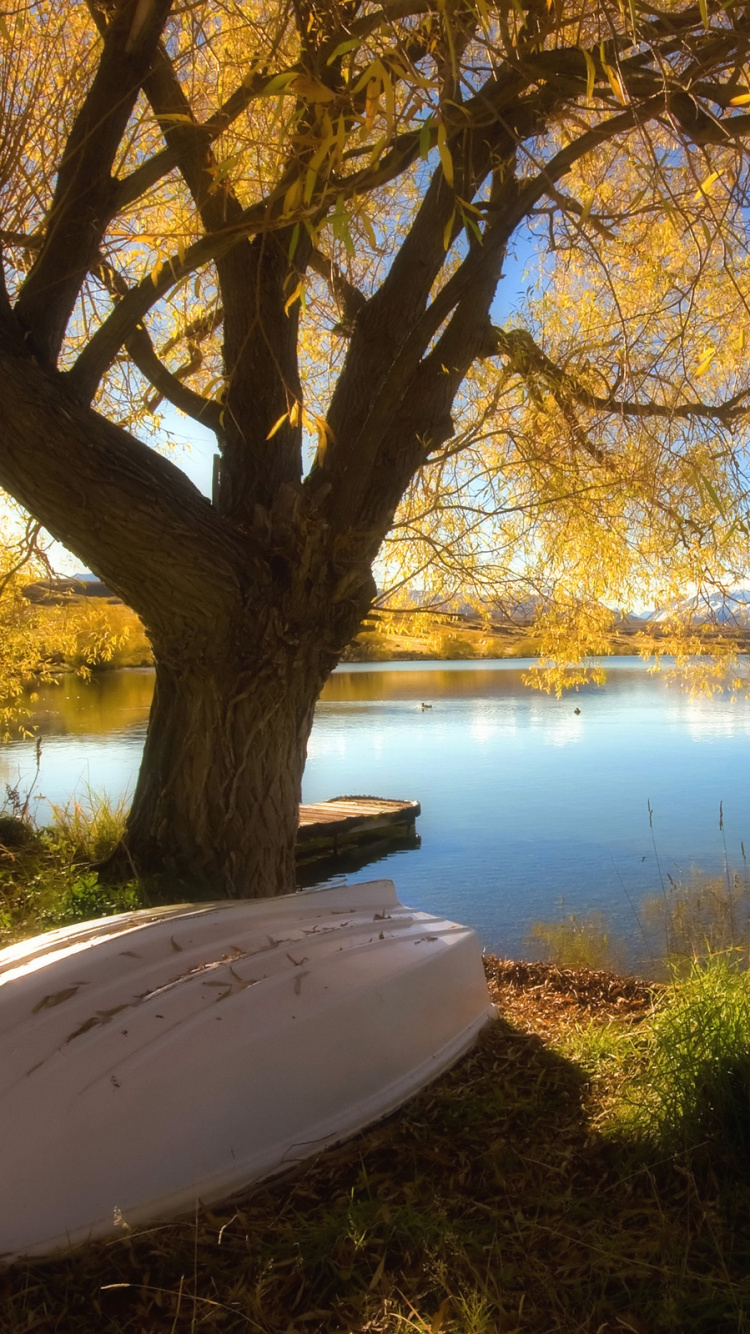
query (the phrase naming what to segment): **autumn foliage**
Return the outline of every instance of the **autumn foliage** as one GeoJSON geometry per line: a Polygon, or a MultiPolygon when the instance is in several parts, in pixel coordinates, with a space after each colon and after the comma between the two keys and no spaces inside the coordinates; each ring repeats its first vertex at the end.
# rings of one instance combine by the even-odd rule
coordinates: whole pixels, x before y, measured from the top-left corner
{"type": "Polygon", "coordinates": [[[616,605],[673,600],[743,578],[746,559],[747,268],[745,139],[750,129],[746,9],[738,3],[679,4],[388,0],[383,4],[297,0],[94,0],[78,4],[38,0],[0,24],[0,221],[6,294],[0,303],[0,390],[4,407],[0,484],[140,613],[155,649],[157,698],[127,839],[136,862],[195,870],[235,892],[275,892],[291,884],[295,810],[315,696],[377,595],[372,570],[394,590],[408,581],[442,600],[458,591],[508,606],[538,598],[549,652],[560,661],[598,650],[616,605]],[[217,464],[211,504],[148,442],[168,404],[216,432],[217,464]],[[524,300],[503,298],[502,273],[515,254],[529,265],[524,300]]]}

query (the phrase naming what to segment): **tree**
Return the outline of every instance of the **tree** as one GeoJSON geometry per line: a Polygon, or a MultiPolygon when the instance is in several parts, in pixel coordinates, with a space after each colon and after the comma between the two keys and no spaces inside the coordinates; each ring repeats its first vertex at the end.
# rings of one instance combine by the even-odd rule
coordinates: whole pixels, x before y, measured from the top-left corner
{"type": "Polygon", "coordinates": [[[29,735],[29,706],[35,702],[34,689],[42,683],[58,682],[62,671],[73,666],[83,678],[90,676],[92,669],[109,662],[128,639],[129,626],[118,625],[109,608],[98,607],[85,599],[61,595],[48,604],[45,598],[40,604],[29,598],[29,585],[39,581],[44,586],[52,572],[48,550],[41,540],[40,525],[33,520],[24,520],[7,505],[0,524],[0,741],[8,741],[14,735],[29,735]]]}
{"type": "Polygon", "coordinates": [[[376,596],[372,567],[392,526],[398,542],[383,558],[472,572],[477,586],[524,575],[557,601],[549,623],[553,645],[566,599],[592,610],[603,590],[664,571],[672,553],[679,578],[726,574],[746,538],[740,428],[748,390],[742,362],[716,334],[721,321],[744,309],[746,58],[750,19],[743,4],[593,4],[580,0],[383,0],[87,0],[36,0],[3,19],[1,193],[5,288],[0,304],[1,486],[140,613],[154,648],[157,688],[127,835],[128,857],[144,870],[172,867],[234,894],[267,896],[292,887],[296,816],[306,745],[318,692],[376,596]],[[203,498],[176,466],[139,439],[164,399],[215,431],[220,454],[212,503],[203,498]],[[493,325],[492,302],[515,233],[545,227],[556,286],[542,285],[521,328],[493,325]]]}
{"type": "Polygon", "coordinates": [[[4,534],[0,549],[0,739],[7,740],[13,731],[23,731],[24,717],[24,692],[40,675],[49,679],[49,650],[43,636],[39,636],[36,610],[23,595],[23,587],[30,575],[47,573],[43,556],[38,551],[39,524],[13,525],[9,517],[5,526],[12,530],[4,534]]]}

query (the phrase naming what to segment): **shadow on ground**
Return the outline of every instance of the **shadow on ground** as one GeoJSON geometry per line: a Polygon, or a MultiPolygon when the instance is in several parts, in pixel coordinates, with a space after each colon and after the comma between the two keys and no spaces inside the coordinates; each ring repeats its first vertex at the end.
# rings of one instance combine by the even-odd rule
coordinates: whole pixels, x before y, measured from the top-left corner
{"type": "Polygon", "coordinates": [[[581,1071],[537,1037],[500,1018],[458,1066],[384,1123],[316,1161],[295,1178],[182,1222],[120,1237],[57,1262],[9,1271],[1,1282],[0,1329],[72,1334],[186,1334],[201,1331],[307,1332],[416,1330],[428,1334],[526,1333],[591,1334],[750,1330],[750,1232],[743,1193],[735,1191],[730,1210],[726,1188],[710,1178],[699,1185],[683,1163],[648,1166],[633,1149],[606,1142],[592,1129],[589,1091],[581,1071]]]}

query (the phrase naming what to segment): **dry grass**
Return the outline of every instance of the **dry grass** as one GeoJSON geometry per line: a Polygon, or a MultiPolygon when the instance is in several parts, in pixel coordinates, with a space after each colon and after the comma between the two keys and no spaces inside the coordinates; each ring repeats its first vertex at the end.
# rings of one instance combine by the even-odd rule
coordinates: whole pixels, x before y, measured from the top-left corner
{"type": "Polygon", "coordinates": [[[303,1333],[420,1334],[678,1334],[750,1330],[750,1215],[746,1186],[705,1175],[698,1181],[684,1157],[653,1163],[633,1144],[604,1136],[596,1129],[605,1090],[562,1051],[576,1030],[636,1026],[651,1004],[650,986],[605,974],[488,960],[488,981],[503,1015],[459,1065],[388,1120],[308,1166],[300,1175],[191,1218],[99,1244],[54,1263],[9,1271],[0,1300],[0,1329],[47,1334],[303,1333]]]}

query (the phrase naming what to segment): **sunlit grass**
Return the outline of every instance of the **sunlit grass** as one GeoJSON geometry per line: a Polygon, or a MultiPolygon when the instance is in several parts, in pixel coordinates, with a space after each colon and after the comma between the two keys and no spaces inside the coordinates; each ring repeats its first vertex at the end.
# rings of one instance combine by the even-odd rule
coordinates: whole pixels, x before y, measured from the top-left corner
{"type": "Polygon", "coordinates": [[[594,911],[582,914],[571,914],[562,919],[553,921],[538,921],[532,924],[528,936],[528,943],[547,961],[562,967],[577,968],[615,968],[621,965],[621,946],[614,940],[603,913],[594,911]]]}
{"type": "Polygon", "coordinates": [[[706,958],[723,951],[732,950],[741,952],[746,961],[750,958],[750,886],[747,877],[734,872],[711,876],[694,871],[686,880],[676,880],[668,875],[663,892],[647,897],[641,907],[641,913],[645,926],[649,929],[660,952],[674,964],[689,966],[694,958],[706,958]]]}
{"type": "Polygon", "coordinates": [[[693,961],[688,971],[666,987],[644,1028],[634,1074],[627,1084],[627,1122],[643,1137],[662,1151],[696,1150],[712,1159],[715,1166],[728,1165],[750,1175],[750,976],[735,955],[723,954],[693,961]]]}
{"type": "Polygon", "coordinates": [[[54,820],[46,835],[49,846],[58,856],[74,863],[94,863],[103,860],[113,852],[123,837],[129,806],[129,797],[125,795],[114,801],[106,793],[98,794],[88,789],[83,799],[75,798],[63,805],[52,805],[54,820]]]}
{"type": "Polygon", "coordinates": [[[148,903],[147,892],[135,877],[125,884],[102,881],[96,868],[117,848],[124,831],[128,802],[124,799],[113,803],[107,796],[88,793],[83,800],[72,800],[64,806],[53,807],[54,823],[39,829],[15,800],[0,813],[0,946],[54,927],[132,909],[148,903]]]}
{"type": "Polygon", "coordinates": [[[241,1334],[343,1334],[611,1334],[626,1330],[659,1334],[742,1334],[750,1328],[750,1282],[741,1198],[729,1199],[721,1173],[699,1179],[685,1150],[671,1152],[631,1130],[603,1136],[600,1129],[613,1089],[622,1089],[663,1005],[638,1022],[639,1003],[631,985],[604,987],[608,997],[594,1023],[587,1023],[594,975],[569,976],[569,991],[561,997],[559,974],[552,978],[555,999],[566,1001],[568,1030],[578,1032],[580,1058],[572,1059],[563,1033],[541,1040],[550,999],[537,967],[536,986],[494,986],[503,969],[487,968],[502,1015],[461,1063],[384,1122],[305,1166],[296,1176],[176,1221],[130,1232],[51,1263],[10,1271],[0,1300],[0,1326],[20,1330],[42,1326],[53,1310],[57,1334],[241,1334]]]}

